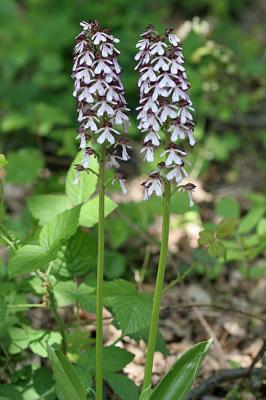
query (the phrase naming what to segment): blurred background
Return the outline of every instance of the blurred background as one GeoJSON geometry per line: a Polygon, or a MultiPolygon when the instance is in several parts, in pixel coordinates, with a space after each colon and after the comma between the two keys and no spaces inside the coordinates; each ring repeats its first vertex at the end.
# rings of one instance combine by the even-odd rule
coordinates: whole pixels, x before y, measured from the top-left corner
{"type": "MultiPolygon", "coordinates": [[[[266,81],[265,23],[266,2],[262,0],[145,0],[89,0],[16,0],[0,0],[0,147],[9,162],[0,176],[4,183],[5,201],[1,211],[2,222],[7,230],[23,243],[37,224],[28,207],[28,197],[39,194],[63,193],[66,172],[77,152],[76,133],[76,113],[71,74],[74,39],[80,30],[79,21],[97,18],[103,27],[111,28],[114,35],[120,39],[119,48],[127,99],[132,112],[132,124],[129,134],[134,146],[134,155],[129,166],[125,166],[130,191],[126,198],[115,192],[110,195],[122,205],[106,221],[107,236],[106,279],[121,278],[134,279],[147,290],[152,289],[158,260],[160,233],[160,198],[143,203],[140,183],[152,166],[142,163],[138,152],[142,139],[136,127],[135,109],[138,101],[137,76],[134,70],[135,45],[141,32],[152,22],[161,32],[167,27],[172,27],[183,40],[187,74],[192,86],[189,94],[196,110],[196,132],[197,144],[191,156],[191,180],[198,188],[195,194],[195,206],[189,210],[187,197],[179,193],[172,205],[169,265],[166,279],[168,283],[176,279],[183,282],[166,293],[161,331],[171,354],[177,354],[187,348],[192,342],[214,335],[217,340],[218,354],[210,356],[203,372],[203,377],[223,367],[249,367],[262,346],[265,333],[266,252],[266,218],[265,181],[266,119],[265,113],[266,81]],[[204,238],[198,244],[199,232],[207,229],[214,230],[223,218],[235,219],[235,227],[220,239],[204,238]]],[[[213,398],[248,399],[264,399],[265,386],[261,381],[252,397],[244,397],[245,392],[252,396],[252,388],[220,388],[213,398]]],[[[96,230],[91,228],[90,253],[78,272],[78,276],[95,276],[96,230]]],[[[139,367],[144,365],[142,357],[126,371],[139,384],[139,367]]],[[[158,377],[169,367],[169,358],[158,360],[158,377]]],[[[5,270],[7,255],[5,244],[1,241],[1,271],[5,270]]]]}

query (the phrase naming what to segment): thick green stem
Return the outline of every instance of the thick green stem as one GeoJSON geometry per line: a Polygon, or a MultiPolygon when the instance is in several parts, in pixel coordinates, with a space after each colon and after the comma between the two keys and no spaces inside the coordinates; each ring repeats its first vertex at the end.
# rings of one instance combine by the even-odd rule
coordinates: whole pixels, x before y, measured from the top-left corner
{"type": "Polygon", "coordinates": [[[104,182],[105,178],[105,150],[104,146],[101,146],[99,158],[99,204],[98,227],[98,254],[97,277],[96,304],[96,400],[102,400],[103,396],[102,384],[103,380],[103,349],[102,351],[103,343],[103,320],[102,316],[103,306],[103,284],[104,262],[104,206],[105,186],[104,182]]]}
{"type": "Polygon", "coordinates": [[[160,305],[163,288],[165,272],[166,268],[168,251],[169,226],[170,220],[170,209],[171,187],[171,183],[166,181],[164,187],[163,210],[162,235],[161,242],[160,255],[157,275],[153,301],[153,307],[152,311],[150,328],[147,352],[143,386],[142,393],[147,390],[148,390],[151,385],[152,369],[156,342],[158,330],[158,325],[160,309],[160,305]]]}

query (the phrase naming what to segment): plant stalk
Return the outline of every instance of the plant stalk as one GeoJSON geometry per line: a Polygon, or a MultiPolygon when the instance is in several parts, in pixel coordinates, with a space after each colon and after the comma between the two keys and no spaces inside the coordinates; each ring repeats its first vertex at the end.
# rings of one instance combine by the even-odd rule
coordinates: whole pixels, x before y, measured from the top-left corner
{"type": "Polygon", "coordinates": [[[99,196],[99,203],[98,208],[99,212],[98,217],[98,252],[97,275],[96,304],[96,400],[102,400],[103,396],[103,348],[103,320],[102,316],[103,306],[103,285],[104,263],[104,209],[105,187],[104,181],[105,179],[105,150],[104,146],[100,146],[99,163],[99,178],[98,182],[99,196]]]}
{"type": "Polygon", "coordinates": [[[152,371],[154,355],[155,348],[158,330],[159,315],[160,311],[160,305],[163,289],[164,279],[167,261],[168,249],[169,228],[170,222],[170,209],[171,187],[171,183],[166,181],[164,186],[163,209],[162,236],[161,240],[160,255],[153,301],[153,305],[151,319],[146,361],[144,376],[144,380],[142,390],[142,394],[150,388],[151,384],[152,371]]]}

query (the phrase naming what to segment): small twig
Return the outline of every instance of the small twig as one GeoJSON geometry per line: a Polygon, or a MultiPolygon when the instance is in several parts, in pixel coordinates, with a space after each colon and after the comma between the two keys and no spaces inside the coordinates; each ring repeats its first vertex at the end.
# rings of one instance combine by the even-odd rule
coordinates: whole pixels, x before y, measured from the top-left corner
{"type": "Polygon", "coordinates": [[[199,386],[192,390],[187,400],[200,400],[206,394],[210,392],[217,386],[221,383],[225,382],[229,382],[235,380],[246,377],[250,374],[251,375],[259,375],[263,372],[263,368],[254,368],[251,372],[249,368],[240,368],[236,369],[228,369],[219,371],[209,378],[205,380],[199,386]]]}
{"type": "MultiPolygon", "coordinates": [[[[205,308],[216,309],[222,311],[224,311],[230,313],[234,313],[242,315],[249,318],[254,318],[263,322],[266,323],[266,319],[256,314],[254,314],[230,308],[227,308],[219,305],[211,304],[197,304],[197,307],[200,308],[205,308]]],[[[164,310],[174,308],[178,308],[183,309],[190,308],[194,307],[190,304],[184,304],[178,305],[180,304],[176,305],[175,305],[164,307],[161,309],[164,310]]]]}

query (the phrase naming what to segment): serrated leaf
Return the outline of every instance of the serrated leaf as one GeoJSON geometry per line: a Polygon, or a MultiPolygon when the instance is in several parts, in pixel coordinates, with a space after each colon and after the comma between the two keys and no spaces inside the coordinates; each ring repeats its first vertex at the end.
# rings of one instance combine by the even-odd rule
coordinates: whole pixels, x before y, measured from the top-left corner
{"type": "Polygon", "coordinates": [[[142,330],[148,326],[152,308],[152,299],[150,295],[143,293],[137,293],[135,294],[130,294],[122,296],[116,296],[111,299],[108,304],[111,306],[114,315],[120,329],[122,329],[124,335],[130,334],[138,332],[142,330]]]}
{"type": "Polygon", "coordinates": [[[158,385],[154,389],[150,397],[150,400],[184,400],[196,378],[203,360],[207,354],[213,340],[202,342],[197,344],[191,348],[184,354],[180,357],[170,370],[162,379],[158,385]]]}
{"type": "Polygon", "coordinates": [[[233,233],[238,222],[238,220],[234,218],[230,218],[222,220],[216,228],[215,230],[216,234],[216,236],[220,239],[222,239],[232,234],[233,233]]]}
{"type": "Polygon", "coordinates": [[[0,168],[2,168],[6,165],[7,165],[8,162],[5,157],[4,154],[0,154],[0,168]]]}
{"type": "Polygon", "coordinates": [[[25,245],[17,250],[10,260],[8,266],[8,272],[10,277],[12,277],[26,273],[32,272],[38,269],[41,269],[47,266],[49,262],[56,258],[56,253],[48,250],[40,246],[34,245],[25,245]]]}
{"type": "Polygon", "coordinates": [[[139,396],[139,392],[137,387],[132,380],[130,380],[127,376],[120,374],[110,374],[106,375],[105,374],[105,379],[116,395],[118,395],[121,400],[138,400],[139,396]]]}
{"type": "Polygon", "coordinates": [[[73,275],[78,276],[87,274],[91,270],[96,268],[97,260],[97,236],[91,233],[85,232],[80,229],[78,229],[76,233],[67,241],[66,245],[58,255],[58,259],[56,261],[58,264],[63,266],[73,275]]]}
{"type": "Polygon", "coordinates": [[[73,208],[65,211],[59,214],[49,222],[42,228],[40,233],[39,240],[40,245],[48,250],[53,248],[58,245],[60,241],[65,240],[71,237],[77,230],[80,212],[80,205],[73,208]]]}
{"type": "Polygon", "coordinates": [[[71,202],[66,195],[38,195],[27,198],[27,202],[28,206],[31,213],[35,218],[39,220],[40,225],[43,225],[47,223],[51,220],[57,215],[72,207],[71,202]]]}
{"type": "Polygon", "coordinates": [[[57,301],[58,306],[61,307],[67,306],[73,304],[79,303],[81,307],[91,312],[95,312],[95,307],[96,301],[94,292],[95,290],[83,283],[78,287],[76,283],[72,281],[65,281],[67,282],[62,281],[55,284],[54,287],[54,291],[55,297],[57,301]]]}
{"type": "Polygon", "coordinates": [[[263,216],[265,212],[265,208],[263,207],[257,207],[248,212],[248,213],[241,221],[238,228],[239,233],[242,234],[249,232],[256,226],[259,221],[263,216]]]}
{"type": "MultiPolygon", "coordinates": [[[[90,200],[81,207],[80,218],[79,222],[81,226],[87,227],[91,227],[98,223],[98,196],[91,200],[90,200]]],[[[105,196],[105,217],[106,217],[113,211],[117,208],[117,204],[110,199],[109,197],[105,196]]]]}
{"type": "Polygon", "coordinates": [[[63,396],[63,400],[86,400],[86,390],[83,384],[80,380],[75,370],[71,364],[62,352],[53,350],[52,348],[48,348],[48,352],[55,378],[60,388],[60,392],[63,396]]]}
{"type": "MultiPolygon", "coordinates": [[[[91,173],[83,172],[80,175],[79,183],[77,185],[73,183],[77,172],[74,167],[74,166],[82,161],[83,156],[82,152],[79,152],[72,164],[67,174],[66,181],[66,193],[73,205],[81,204],[89,200],[92,194],[95,192],[98,179],[97,176],[91,173]]],[[[91,158],[91,162],[90,167],[97,172],[98,170],[98,164],[95,158],[91,158]]]]}
{"type": "Polygon", "coordinates": [[[123,295],[133,294],[133,295],[137,294],[137,290],[133,283],[130,282],[123,279],[117,279],[112,281],[104,283],[104,287],[103,292],[105,297],[113,297],[118,295],[122,296],[123,295]]]}

